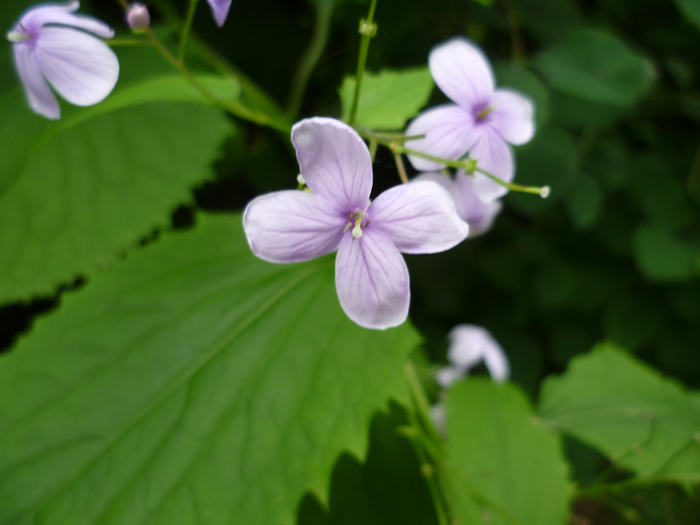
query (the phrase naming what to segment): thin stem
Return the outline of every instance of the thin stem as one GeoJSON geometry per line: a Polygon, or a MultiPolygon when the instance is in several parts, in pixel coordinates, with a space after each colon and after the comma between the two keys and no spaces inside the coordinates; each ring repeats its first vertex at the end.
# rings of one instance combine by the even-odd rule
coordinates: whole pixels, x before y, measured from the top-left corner
{"type": "Polygon", "coordinates": [[[186,20],[182,32],[180,45],[178,57],[178,62],[184,65],[184,56],[186,48],[187,40],[188,40],[191,28],[194,18],[198,1],[199,0],[190,0],[189,7],[186,20]]]}
{"type": "Polygon", "coordinates": [[[148,40],[133,38],[135,39],[125,39],[127,38],[121,39],[114,38],[109,40],[105,40],[104,42],[111,47],[125,46],[148,45],[154,45],[148,40]]]}
{"type": "Polygon", "coordinates": [[[125,11],[128,11],[129,7],[127,0],[117,0],[118,3],[122,6],[125,11]]]}
{"type": "Polygon", "coordinates": [[[367,59],[368,51],[371,39],[376,33],[376,26],[373,21],[377,0],[372,0],[367,20],[362,20],[360,24],[360,32],[362,36],[358,61],[358,65],[356,77],[355,89],[348,123],[352,126],[354,124],[357,112],[362,81],[367,59]]]}
{"type": "MultiPolygon", "coordinates": [[[[200,83],[184,65],[174,57],[164,45],[160,41],[150,27],[145,29],[145,32],[154,46],[174,67],[178,69],[187,80],[206,97],[223,109],[236,116],[256,123],[262,125],[274,125],[270,118],[267,114],[257,113],[252,111],[238,102],[221,100],[200,83]]],[[[282,131],[290,131],[286,129],[282,131]]]]}
{"type": "Polygon", "coordinates": [[[330,30],[331,20],[334,7],[334,1],[326,1],[317,4],[316,15],[316,19],[312,39],[300,63],[295,75],[289,100],[286,113],[291,117],[295,117],[299,113],[308,81],[326,46],[330,30]]]}
{"type": "Polygon", "coordinates": [[[402,157],[399,153],[394,153],[394,157],[398,172],[402,183],[406,185],[409,181],[406,172],[402,157]]]}

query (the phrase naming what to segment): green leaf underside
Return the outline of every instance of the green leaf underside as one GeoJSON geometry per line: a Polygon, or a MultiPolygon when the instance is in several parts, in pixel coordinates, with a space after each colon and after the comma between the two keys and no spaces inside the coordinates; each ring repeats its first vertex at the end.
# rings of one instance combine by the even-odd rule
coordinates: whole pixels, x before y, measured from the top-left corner
{"type": "Polygon", "coordinates": [[[560,525],[566,521],[570,493],[567,465],[562,458],[560,438],[537,423],[525,395],[512,385],[497,385],[486,379],[469,378],[450,389],[447,405],[447,443],[446,450],[450,481],[454,493],[456,518],[461,524],[560,525]]]}
{"type": "Polygon", "coordinates": [[[545,78],[550,86],[565,93],[598,103],[614,106],[628,106],[633,104],[647,92],[654,78],[654,70],[652,64],[643,56],[635,52],[613,34],[603,30],[587,28],[580,28],[568,33],[563,41],[545,50],[536,58],[535,65],[545,78]]]}
{"type": "Polygon", "coordinates": [[[197,103],[199,96],[169,77],[150,81],[115,94],[113,101],[85,110],[68,110],[64,121],[50,122],[30,114],[17,91],[0,99],[0,136],[4,152],[0,160],[0,237],[4,240],[0,257],[0,302],[27,298],[37,294],[50,294],[59,283],[73,280],[80,273],[92,271],[99,265],[113,261],[119,252],[156,228],[169,223],[169,215],[178,204],[191,200],[190,188],[211,176],[209,165],[218,156],[220,144],[234,129],[220,110],[197,103]],[[156,103],[155,87],[160,87],[161,101],[156,103]]]}
{"type": "Polygon", "coordinates": [[[38,322],[34,331],[0,362],[0,524],[159,524],[292,523],[302,494],[309,489],[325,498],[332,467],[341,451],[364,454],[370,415],[385,406],[389,397],[404,401],[403,363],[418,336],[407,326],[383,332],[364,330],[346,319],[336,298],[331,257],[303,264],[275,265],[258,260],[249,251],[238,216],[201,216],[194,231],[166,235],[162,242],[134,252],[111,272],[96,277],[83,291],[65,296],[62,310],[38,322]]]}
{"type": "MultiPolygon", "coordinates": [[[[433,81],[428,67],[396,71],[390,70],[384,70],[376,74],[365,73],[363,77],[356,119],[358,125],[373,129],[403,129],[406,121],[415,116],[426,103],[433,88],[433,81]]],[[[345,77],[340,92],[343,110],[343,120],[347,122],[352,104],[355,86],[355,77],[345,77]]]]}
{"type": "Polygon", "coordinates": [[[700,481],[700,396],[686,392],[676,383],[663,377],[648,367],[638,362],[610,343],[596,347],[592,353],[575,359],[564,375],[546,380],[542,392],[539,413],[546,423],[595,447],[607,455],[618,465],[634,471],[643,479],[656,478],[681,481],[700,481]]]}

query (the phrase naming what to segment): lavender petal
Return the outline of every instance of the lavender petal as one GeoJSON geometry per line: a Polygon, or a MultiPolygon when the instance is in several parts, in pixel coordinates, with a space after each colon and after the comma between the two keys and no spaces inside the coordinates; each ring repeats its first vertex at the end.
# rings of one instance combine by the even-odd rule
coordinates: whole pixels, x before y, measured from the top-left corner
{"type": "Polygon", "coordinates": [[[302,175],[310,189],[316,194],[338,203],[340,207],[347,211],[352,211],[358,208],[363,210],[368,206],[372,183],[372,164],[367,146],[357,133],[349,126],[335,119],[319,117],[315,117],[296,123],[292,130],[292,138],[302,175]]]}
{"type": "Polygon", "coordinates": [[[30,43],[22,42],[13,44],[13,49],[16,67],[27,97],[28,102],[33,111],[49,119],[56,120],[60,118],[60,107],[56,98],[49,87],[39,68],[34,53],[34,47],[30,43]]]}
{"type": "MultiPolygon", "coordinates": [[[[515,167],[513,154],[510,147],[496,130],[490,126],[482,126],[481,135],[469,153],[470,158],[477,160],[477,167],[506,182],[511,182],[514,176],[515,167]]],[[[485,203],[490,203],[505,194],[509,190],[476,171],[474,182],[474,190],[479,199],[485,203]]]]}
{"type": "MultiPolygon", "coordinates": [[[[431,109],[422,113],[411,122],[405,132],[407,136],[425,135],[425,138],[406,141],[405,146],[410,149],[418,151],[437,157],[453,160],[457,160],[466,154],[478,138],[479,134],[471,113],[456,105],[448,104],[431,109]]],[[[432,171],[442,169],[445,165],[413,155],[408,155],[408,159],[417,170],[424,171],[432,171]]]]}
{"type": "Polygon", "coordinates": [[[465,38],[459,37],[450,40],[433,48],[429,56],[429,65],[434,81],[445,95],[465,109],[471,111],[478,106],[488,104],[494,91],[495,82],[494,75],[489,62],[479,47],[465,38]]]}
{"type": "Polygon", "coordinates": [[[119,63],[113,51],[99,39],[77,30],[61,27],[47,27],[42,29],[41,36],[36,44],[35,54],[39,67],[46,78],[58,93],[70,103],[80,106],[87,106],[95,104],[107,97],[116,84],[119,74],[119,63]]]}
{"type": "Polygon", "coordinates": [[[348,234],[343,237],[337,253],[335,271],[336,289],[341,306],[350,319],[362,327],[376,329],[384,329],[400,325],[406,320],[410,302],[409,274],[405,262],[398,249],[379,231],[366,229],[362,237],[354,240],[352,236],[348,234]]]}
{"type": "Polygon", "coordinates": [[[75,1],[65,5],[57,4],[50,4],[33,8],[27,12],[20,20],[20,24],[24,27],[29,34],[37,35],[40,28],[46,24],[57,24],[79,28],[104,38],[110,38],[114,36],[114,30],[104,23],[92,17],[72,14],[80,5],[79,1],[75,1]]]}
{"type": "Polygon", "coordinates": [[[256,256],[269,262],[284,263],[306,261],[333,252],[340,242],[347,219],[340,214],[332,201],[303,191],[289,190],[266,194],[256,198],[247,205],[243,215],[243,225],[249,245],[256,256]]]}
{"type": "Polygon", "coordinates": [[[535,134],[534,105],[530,99],[517,92],[505,89],[499,89],[494,94],[492,101],[493,110],[489,115],[489,122],[501,135],[506,141],[514,145],[521,145],[530,141],[535,134]]]}
{"type": "Polygon", "coordinates": [[[207,0],[211,8],[214,20],[219,27],[223,26],[228,16],[232,0],[207,0]]]}
{"type": "Polygon", "coordinates": [[[381,231],[401,252],[414,254],[419,253],[435,253],[448,250],[464,240],[469,232],[469,226],[456,214],[454,201],[444,189],[434,182],[423,181],[393,187],[379,195],[369,208],[370,228],[381,231]]]}

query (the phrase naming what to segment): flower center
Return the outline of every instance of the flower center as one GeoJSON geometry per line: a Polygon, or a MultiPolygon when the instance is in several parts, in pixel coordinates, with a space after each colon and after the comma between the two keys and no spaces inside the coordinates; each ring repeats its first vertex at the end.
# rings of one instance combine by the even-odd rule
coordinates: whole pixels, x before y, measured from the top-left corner
{"type": "Polygon", "coordinates": [[[362,228],[367,226],[369,223],[369,217],[363,225],[363,213],[367,214],[361,210],[357,210],[354,212],[352,212],[348,215],[349,221],[344,229],[344,233],[348,231],[352,227],[352,234],[353,240],[360,238],[363,234],[362,228]]]}
{"type": "Polygon", "coordinates": [[[491,104],[493,105],[488,106],[484,106],[480,109],[476,107],[476,118],[477,122],[482,122],[486,120],[488,115],[495,109],[495,105],[491,104]]]}

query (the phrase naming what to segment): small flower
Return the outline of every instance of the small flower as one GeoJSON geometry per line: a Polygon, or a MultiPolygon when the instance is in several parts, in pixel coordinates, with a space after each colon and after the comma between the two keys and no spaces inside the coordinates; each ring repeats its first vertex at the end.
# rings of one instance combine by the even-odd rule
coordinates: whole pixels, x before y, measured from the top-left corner
{"type": "Polygon", "coordinates": [[[367,146],[352,128],[334,119],[317,117],[300,121],[292,128],[292,138],[303,179],[311,192],[292,190],[275,192],[257,197],[244,210],[243,223],[249,245],[255,255],[267,261],[281,263],[304,261],[337,251],[335,271],[336,289],[341,306],[350,319],[365,328],[384,329],[402,324],[407,317],[410,300],[409,276],[407,267],[401,253],[434,253],[449,249],[466,238],[470,227],[456,215],[453,201],[444,190],[432,182],[420,182],[402,185],[389,189],[370,202],[372,183],[372,163],[367,146]]]}
{"type": "Polygon", "coordinates": [[[127,23],[133,32],[141,32],[150,25],[150,14],[146,5],[139,3],[134,3],[129,6],[126,16],[127,23]]]}
{"type": "Polygon", "coordinates": [[[25,90],[30,107],[37,113],[49,119],[60,119],[60,107],[47,82],[67,101],[78,106],[93,105],[103,100],[114,89],[119,73],[119,64],[116,56],[108,46],[87,32],[109,39],[115,34],[106,24],[91,17],[71,14],[79,8],[79,2],[75,1],[66,5],[48,4],[36,7],[27,11],[7,35],[8,40],[12,42],[16,67],[25,90]]]}
{"type": "MultiPolygon", "coordinates": [[[[413,120],[405,132],[407,136],[425,135],[425,138],[406,142],[407,147],[438,157],[457,160],[469,152],[469,157],[477,161],[478,167],[510,183],[514,175],[514,163],[513,154],[508,144],[520,145],[529,141],[535,133],[534,106],[528,98],[514,91],[505,89],[495,89],[494,75],[487,59],[476,45],[463,38],[454,38],[434,48],[429,55],[429,66],[434,80],[438,86],[455,104],[447,104],[426,111],[413,120]]],[[[506,189],[482,175],[476,175],[474,188],[482,201],[490,202],[506,193],[506,189]]],[[[444,165],[414,156],[408,156],[415,169],[423,171],[440,170],[444,165]]]]}
{"type": "Polygon", "coordinates": [[[470,227],[469,237],[473,238],[484,233],[490,229],[495,218],[502,209],[502,202],[496,201],[485,203],[480,200],[474,189],[474,177],[466,175],[464,171],[458,170],[453,179],[449,176],[438,172],[422,173],[411,181],[434,181],[446,189],[453,199],[455,204],[457,213],[470,227]]]}
{"type": "Polygon", "coordinates": [[[223,26],[227,18],[230,8],[232,0],[207,0],[211,8],[214,20],[219,27],[223,26]]]}
{"type": "Polygon", "coordinates": [[[454,327],[449,335],[450,343],[447,357],[451,365],[438,371],[437,380],[441,386],[447,387],[463,376],[474,366],[483,360],[494,381],[499,382],[506,382],[510,372],[507,357],[502,349],[486,329],[478,326],[464,324],[454,327]]]}

